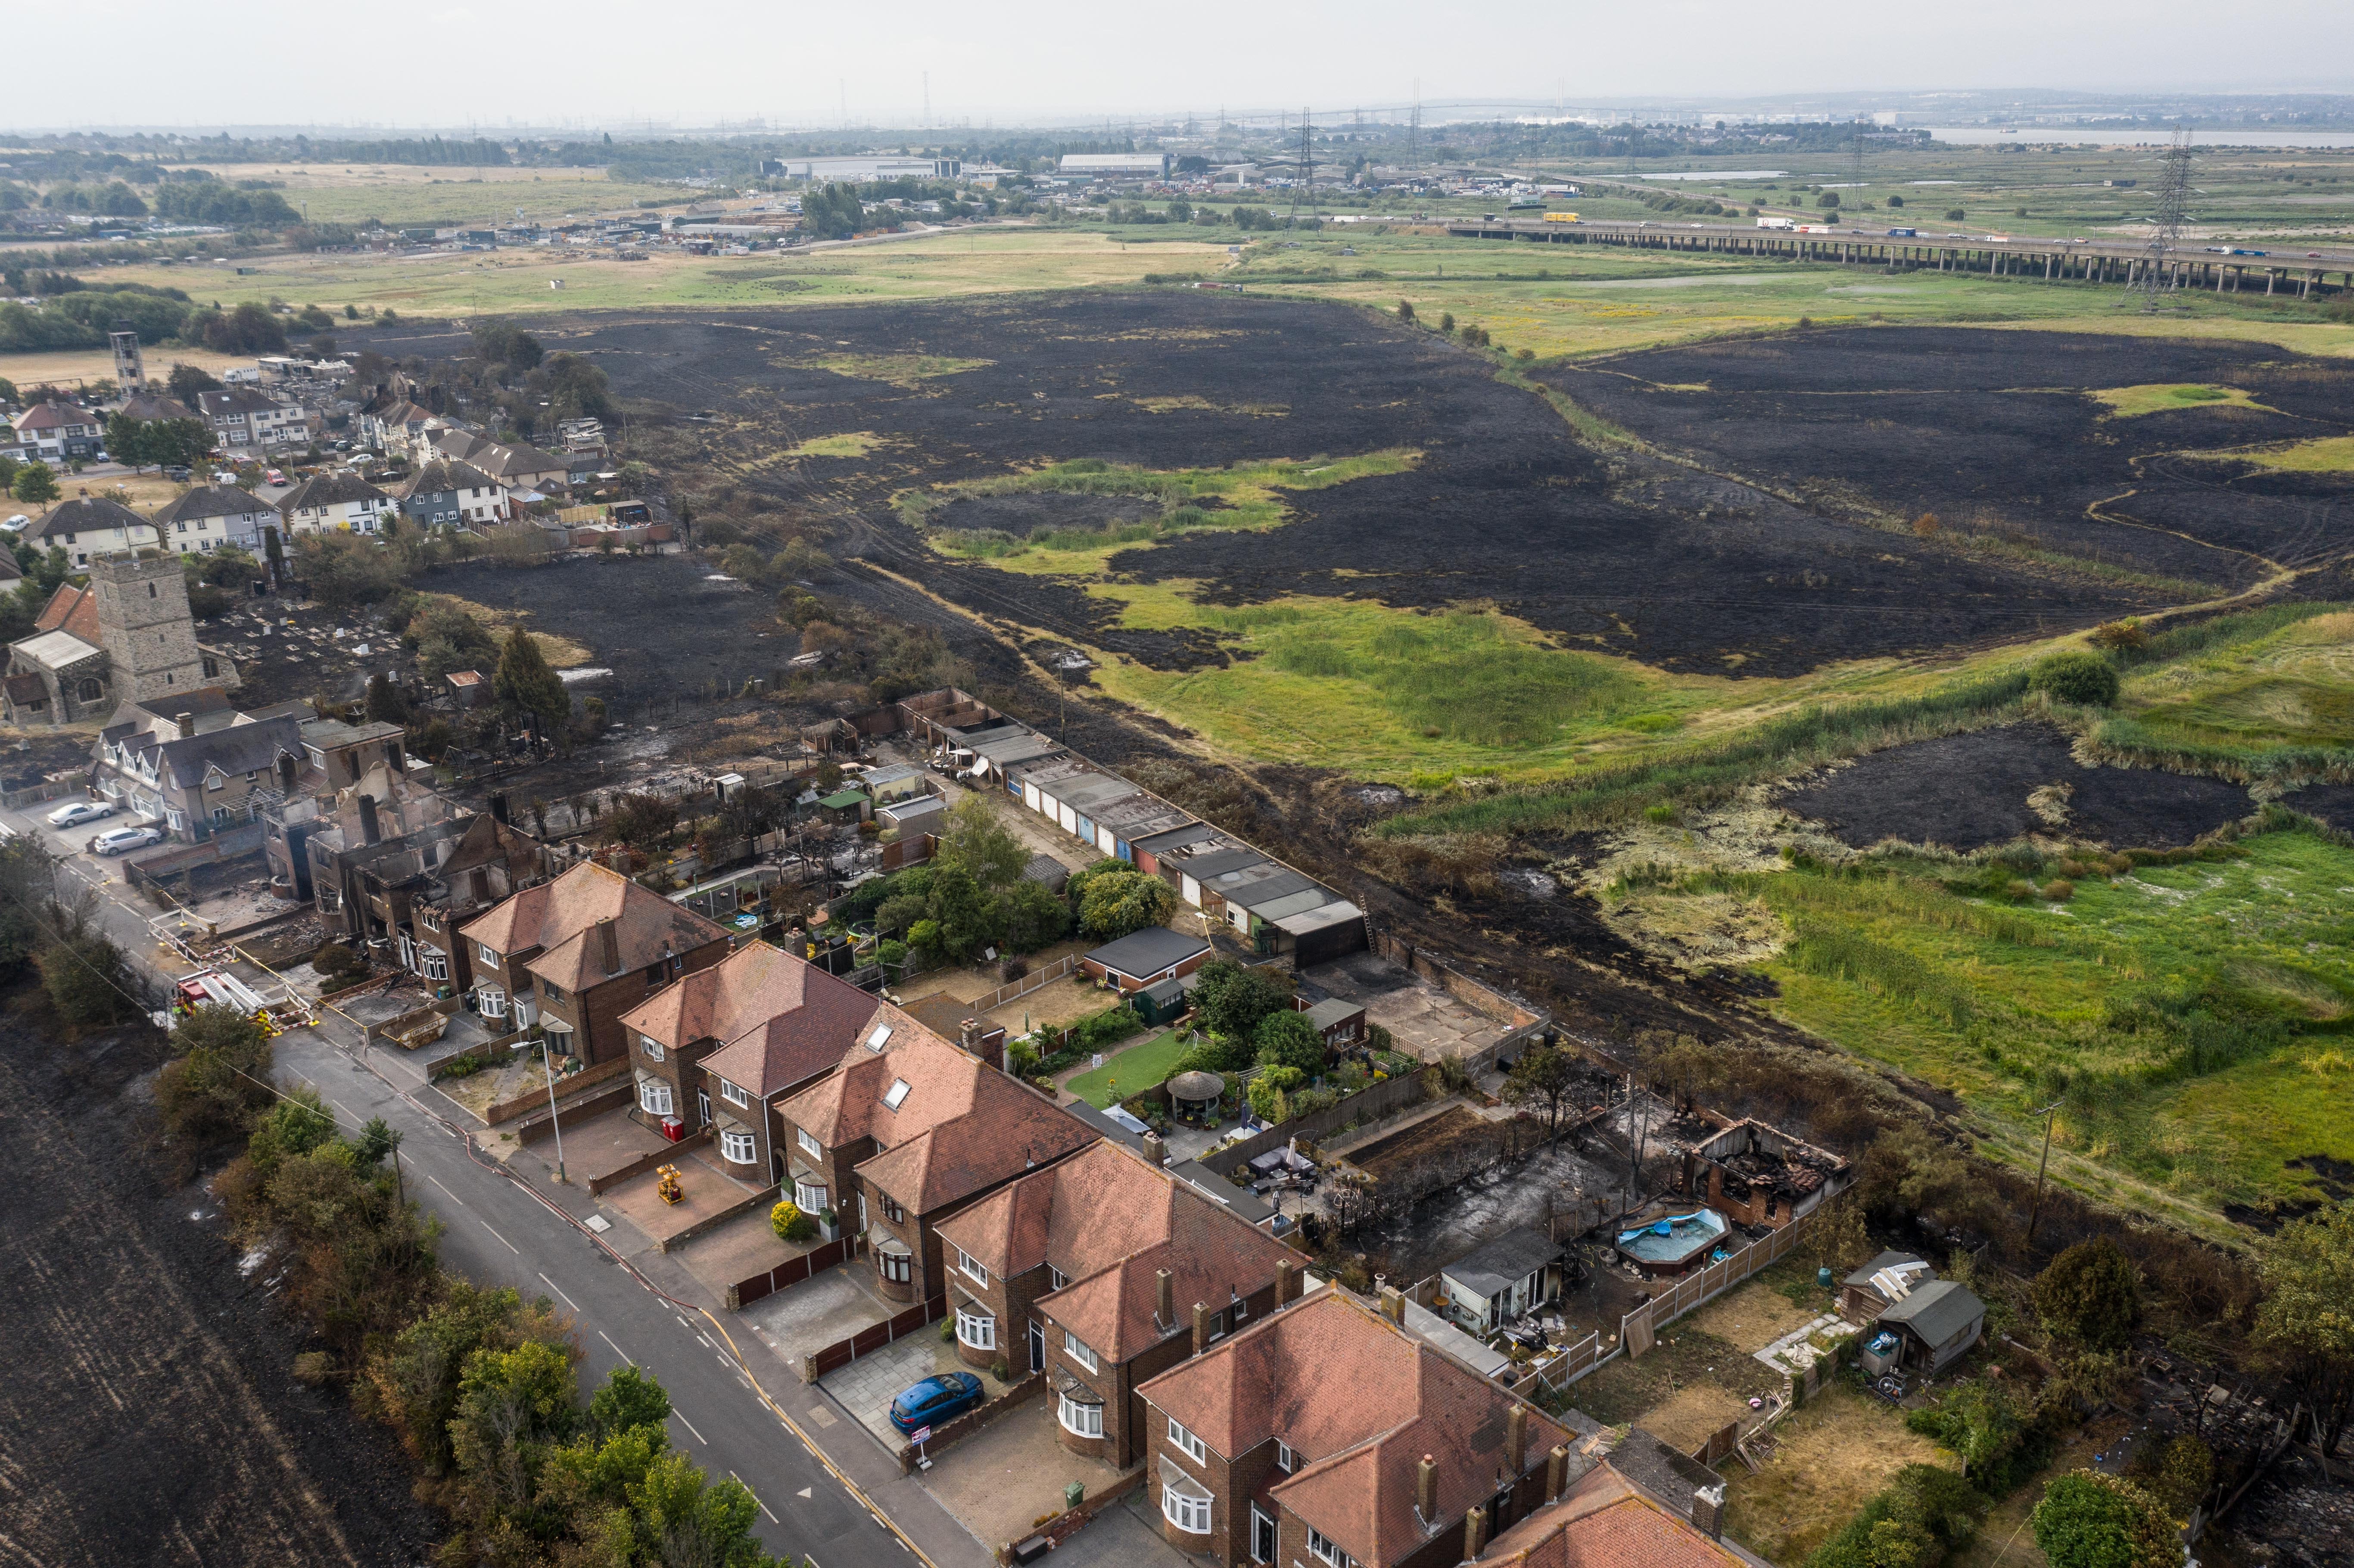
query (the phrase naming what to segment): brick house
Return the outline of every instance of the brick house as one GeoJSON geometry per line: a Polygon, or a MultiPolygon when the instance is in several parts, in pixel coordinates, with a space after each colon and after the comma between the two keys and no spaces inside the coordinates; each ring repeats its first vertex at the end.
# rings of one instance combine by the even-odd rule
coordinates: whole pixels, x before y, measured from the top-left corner
{"type": "Polygon", "coordinates": [[[1004,1074],[930,1032],[895,1007],[880,1003],[862,1037],[841,1059],[838,1070],[777,1107],[776,1117],[797,1191],[806,1182],[837,1195],[832,1206],[864,1234],[882,1292],[896,1299],[926,1300],[946,1290],[938,1224],[1001,1185],[1073,1152],[1098,1138],[1093,1129],[1004,1074]]]}
{"type": "Polygon", "coordinates": [[[1105,1139],[993,1192],[942,1224],[960,1356],[981,1367],[1002,1359],[1017,1372],[1047,1372],[1057,1399],[1058,1438],[1065,1447],[1126,1469],[1143,1455],[1144,1413],[1135,1390],[1145,1382],[1270,1312],[1293,1290],[1299,1255],[1202,1192],[1116,1140],[1105,1139]]]}
{"type": "Polygon", "coordinates": [[[473,945],[457,938],[456,931],[521,888],[546,877],[546,853],[537,840],[503,820],[503,800],[493,799],[494,811],[473,817],[451,854],[411,895],[408,935],[419,973],[429,981],[448,983],[452,994],[463,995],[474,987],[473,945]]]}
{"type": "Polygon", "coordinates": [[[523,889],[461,928],[459,938],[470,945],[477,1008],[487,1020],[511,1018],[517,1028],[539,1027],[563,1051],[590,1064],[624,1057],[627,1048],[621,1016],[681,975],[716,964],[730,947],[724,928],[601,864],[587,861],[549,882],[523,889]]]}
{"type": "Polygon", "coordinates": [[[1850,1184],[1854,1178],[1851,1161],[1752,1118],[1732,1121],[1705,1111],[1701,1116],[1718,1126],[1708,1137],[1682,1144],[1682,1191],[1742,1224],[1779,1230],[1850,1184]]]}
{"type": "MultiPolygon", "coordinates": [[[[790,1172],[771,1109],[835,1070],[881,1005],[875,997],[766,942],[755,940],[710,967],[684,976],[624,1015],[639,1116],[656,1119],[676,1114],[690,1131],[716,1123],[717,1146],[732,1174],[756,1186],[785,1182],[790,1172]]],[[[795,1202],[813,1214],[828,1207],[836,1192],[819,1181],[795,1182],[795,1202]]]]}
{"type": "Polygon", "coordinates": [[[1080,967],[1094,981],[1112,986],[1124,993],[1134,993],[1167,979],[1182,979],[1198,970],[1213,955],[1209,941],[1160,926],[1148,927],[1081,955],[1080,967]]]}
{"type": "Polygon", "coordinates": [[[217,688],[194,688],[180,698],[123,704],[92,747],[91,790],[133,815],[152,821],[181,842],[196,842],[255,819],[273,793],[282,768],[301,748],[301,725],[291,716],[257,718],[239,713],[217,688]]]}
{"type": "MultiPolygon", "coordinates": [[[[1499,1568],[1581,1568],[1589,1564],[1626,1564],[1647,1568],[1727,1568],[1760,1564],[1761,1559],[1719,1539],[1698,1519],[1684,1517],[1620,1468],[1613,1457],[1576,1454],[1556,1457],[1554,1464],[1570,1474],[1561,1485],[1548,1467],[1546,1502],[1488,1543],[1476,1558],[1499,1568]]],[[[1719,1505],[1702,1505],[1701,1519],[1715,1520],[1719,1505]]]]}
{"type": "Polygon", "coordinates": [[[1479,1555],[1485,1537],[1512,1525],[1548,1499],[1549,1457],[1575,1442],[1572,1435],[1346,1294],[1327,1288],[1277,1313],[1142,1385],[1149,1494],[1162,1514],[1164,1536],[1186,1552],[1213,1554],[1225,1568],[1256,1562],[1326,1568],[1448,1568],[1479,1555]]]}

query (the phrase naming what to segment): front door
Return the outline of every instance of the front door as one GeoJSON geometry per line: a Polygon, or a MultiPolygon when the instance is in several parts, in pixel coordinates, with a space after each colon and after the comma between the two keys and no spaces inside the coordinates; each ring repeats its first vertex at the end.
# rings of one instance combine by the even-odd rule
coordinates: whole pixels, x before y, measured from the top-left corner
{"type": "Polygon", "coordinates": [[[1028,1339],[1030,1361],[1030,1370],[1034,1372],[1043,1371],[1044,1367],[1045,1349],[1043,1327],[1034,1320],[1030,1323],[1028,1330],[1028,1339]]]}
{"type": "Polygon", "coordinates": [[[1252,1556],[1259,1563],[1273,1563],[1277,1551],[1277,1529],[1275,1521],[1254,1503],[1251,1510],[1252,1531],[1252,1556]]]}
{"type": "Polygon", "coordinates": [[[699,1087],[697,1091],[697,1128],[707,1125],[711,1122],[711,1103],[707,1090],[699,1087]]]}

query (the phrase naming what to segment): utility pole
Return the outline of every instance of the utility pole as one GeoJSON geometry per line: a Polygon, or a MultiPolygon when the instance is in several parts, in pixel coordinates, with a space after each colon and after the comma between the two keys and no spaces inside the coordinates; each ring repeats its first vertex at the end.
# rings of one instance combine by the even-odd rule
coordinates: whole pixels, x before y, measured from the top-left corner
{"type": "Polygon", "coordinates": [[[2031,1249],[2040,1217],[2040,1209],[2043,1195],[2054,1119],[2062,1102],[2055,1102],[2038,1112],[2046,1119],[2046,1129],[2039,1168],[2037,1188],[2026,1234],[2026,1244],[2031,1249]]]}
{"type": "Polygon", "coordinates": [[[552,1048],[544,1037],[542,1043],[543,1065],[546,1075],[551,1111],[551,1127],[554,1132],[558,1161],[557,1180],[560,1185],[567,1183],[567,1180],[561,1143],[560,1118],[557,1112],[552,1069],[552,1048]]]}
{"type": "Polygon", "coordinates": [[[2141,275],[2128,293],[2128,299],[2138,293],[2140,313],[2152,315],[2159,310],[2159,294],[2169,286],[2168,260],[2185,223],[2192,154],[2190,128],[2186,124],[2178,127],[2164,157],[2153,230],[2141,264],[2141,275]]]}

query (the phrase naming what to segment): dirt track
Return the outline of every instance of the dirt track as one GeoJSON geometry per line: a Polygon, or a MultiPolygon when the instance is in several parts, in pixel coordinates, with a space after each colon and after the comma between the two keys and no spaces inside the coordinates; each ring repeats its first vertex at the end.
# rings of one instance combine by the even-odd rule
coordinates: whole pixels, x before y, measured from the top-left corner
{"type": "Polygon", "coordinates": [[[0,1271],[0,1352],[11,1371],[0,1383],[0,1560],[52,1568],[74,1565],[416,1564],[429,1557],[439,1531],[431,1513],[408,1497],[407,1463],[386,1432],[358,1423],[338,1399],[297,1383],[288,1372],[296,1348],[260,1278],[243,1279],[220,1234],[217,1207],[199,1188],[174,1192],[154,1183],[144,1169],[143,1075],[154,1063],[143,1037],[114,1035],[68,1045],[38,1037],[13,1020],[0,1027],[0,1232],[10,1239],[8,1267],[0,1271]]]}

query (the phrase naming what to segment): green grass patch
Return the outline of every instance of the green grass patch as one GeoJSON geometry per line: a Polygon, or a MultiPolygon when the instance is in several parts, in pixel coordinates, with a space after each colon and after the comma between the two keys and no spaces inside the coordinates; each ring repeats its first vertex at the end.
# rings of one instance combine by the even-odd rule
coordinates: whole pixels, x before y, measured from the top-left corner
{"type": "Polygon", "coordinates": [[[2284,604],[2163,632],[2140,650],[2120,652],[2126,677],[2116,715],[2099,723],[2092,736],[2095,751],[2123,759],[2252,779],[2269,776],[2344,777],[2354,773],[2354,608],[2327,603],[2284,604]]]}
{"type": "Polygon", "coordinates": [[[2242,389],[2198,384],[2148,384],[2115,388],[2090,390],[2086,394],[2107,407],[2114,417],[2129,418],[2195,408],[2230,407],[2256,408],[2251,395],[2242,389]]]}
{"type": "Polygon", "coordinates": [[[1105,1065],[1072,1079],[1066,1086],[1071,1093],[1100,1110],[1165,1081],[1185,1052],[1183,1038],[1179,1032],[1172,1031],[1107,1058],[1105,1065]]]}
{"type": "Polygon", "coordinates": [[[873,432],[854,432],[812,438],[777,454],[779,459],[788,460],[820,457],[832,458],[863,458],[886,442],[873,432]]]}
{"type": "Polygon", "coordinates": [[[1802,860],[1783,872],[1691,878],[1679,895],[1730,890],[1763,900],[1792,933],[1781,953],[1762,967],[1780,983],[1776,1012],[1850,1051],[1948,1089],[2031,1149],[2035,1106],[2061,1100],[2054,1150],[2092,1171],[2208,1209],[2303,1193],[2307,1178],[2285,1162],[2309,1154],[2354,1159],[2354,1117],[2344,1108],[2354,1060],[2344,1033],[2354,1004],[2354,850],[2293,827],[2253,835],[2172,864],[2147,863],[2112,878],[2099,866],[2017,849],[1969,864],[1886,855],[1839,869],[1802,860]],[[2006,885],[2041,886],[2073,871],[2073,895],[2064,904],[2004,895],[2006,885]]]}
{"type": "Polygon", "coordinates": [[[821,369],[850,378],[884,383],[913,390],[924,381],[984,367],[995,363],[991,360],[921,355],[842,355],[793,361],[798,367],[821,369]]]}
{"type": "Polygon", "coordinates": [[[2354,435],[2311,440],[2286,445],[2234,451],[2196,452],[2182,454],[2217,461],[2240,461],[2270,471],[2306,472],[2341,472],[2354,470],[2354,435]]]}

